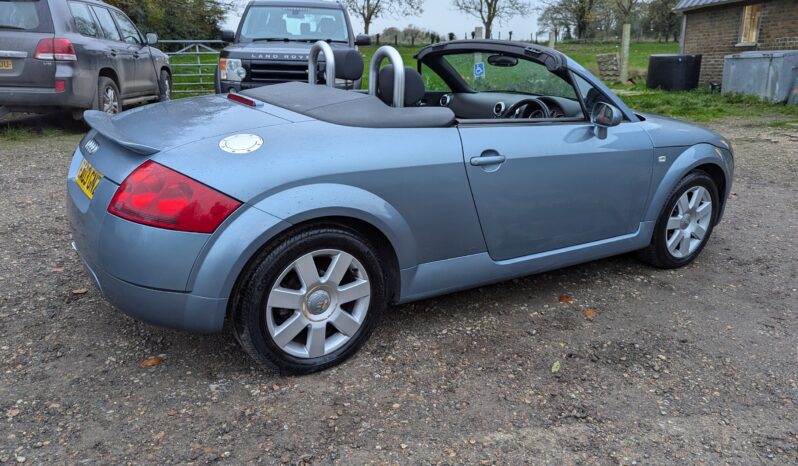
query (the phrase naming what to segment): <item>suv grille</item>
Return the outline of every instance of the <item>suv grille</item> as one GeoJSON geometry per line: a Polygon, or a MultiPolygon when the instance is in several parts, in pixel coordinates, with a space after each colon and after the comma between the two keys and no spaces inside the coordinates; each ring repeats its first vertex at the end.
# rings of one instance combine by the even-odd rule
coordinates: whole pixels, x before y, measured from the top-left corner
{"type": "Polygon", "coordinates": [[[308,78],[308,66],[307,62],[266,62],[252,61],[250,65],[250,81],[258,83],[270,84],[274,84],[292,81],[306,81],[308,78]]]}

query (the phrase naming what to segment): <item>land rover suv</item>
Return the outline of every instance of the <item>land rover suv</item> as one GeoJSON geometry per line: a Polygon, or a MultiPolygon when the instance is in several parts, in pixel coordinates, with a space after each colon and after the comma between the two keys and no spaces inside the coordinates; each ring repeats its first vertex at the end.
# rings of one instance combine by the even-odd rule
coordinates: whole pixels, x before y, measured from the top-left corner
{"type": "MultiPolygon", "coordinates": [[[[254,0],[247,5],[237,31],[223,31],[222,39],[233,44],[221,51],[216,77],[216,93],[222,93],[293,81],[308,81],[308,55],[313,44],[319,40],[326,41],[336,50],[349,49],[371,44],[367,35],[355,36],[345,7],[339,1],[319,0],[254,0]]],[[[360,88],[360,81],[349,82],[342,80],[335,84],[340,87],[360,88]]],[[[322,64],[318,78],[319,82],[324,82],[324,68],[322,64]]]]}
{"type": "Polygon", "coordinates": [[[72,110],[77,118],[86,109],[95,109],[112,113],[120,112],[124,105],[170,98],[171,74],[167,55],[150,46],[158,42],[155,34],[142,35],[132,21],[120,10],[98,0],[0,0],[0,114],[11,111],[40,113],[65,109],[72,110]]]}

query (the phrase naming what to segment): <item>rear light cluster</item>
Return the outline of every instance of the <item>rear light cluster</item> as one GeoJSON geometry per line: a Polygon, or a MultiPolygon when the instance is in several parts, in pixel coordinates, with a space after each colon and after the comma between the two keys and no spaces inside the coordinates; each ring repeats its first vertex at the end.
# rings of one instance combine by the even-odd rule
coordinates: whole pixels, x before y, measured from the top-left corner
{"type": "Polygon", "coordinates": [[[255,100],[248,98],[242,95],[231,92],[228,96],[228,99],[251,107],[256,107],[257,103],[255,100]]]}
{"type": "Polygon", "coordinates": [[[127,177],[115,194],[108,208],[110,213],[133,222],[155,227],[186,232],[205,233],[213,233],[226,218],[241,206],[241,202],[231,198],[205,185],[152,161],[147,161],[127,177]]]}
{"type": "Polygon", "coordinates": [[[73,45],[70,40],[61,38],[56,38],[52,39],[43,39],[39,41],[34,53],[34,58],[41,60],[52,61],[77,61],[77,56],[73,45]]]}

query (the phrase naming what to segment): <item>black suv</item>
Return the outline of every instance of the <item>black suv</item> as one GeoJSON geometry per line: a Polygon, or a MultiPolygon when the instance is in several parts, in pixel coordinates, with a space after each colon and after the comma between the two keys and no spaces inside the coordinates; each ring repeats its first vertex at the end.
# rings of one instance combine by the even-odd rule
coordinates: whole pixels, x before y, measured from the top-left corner
{"type": "MultiPolygon", "coordinates": [[[[223,31],[222,40],[233,43],[221,52],[216,77],[216,93],[236,91],[285,82],[308,80],[308,57],[312,44],[320,40],[329,42],[334,50],[350,49],[371,44],[367,35],[354,36],[348,14],[344,6],[339,1],[319,0],[255,0],[248,3],[237,31],[223,31]]],[[[336,86],[360,88],[360,81],[346,82],[342,80],[336,86]]],[[[320,65],[319,82],[324,82],[324,68],[320,65]]]]}
{"type": "Polygon", "coordinates": [[[133,23],[122,11],[100,1],[92,0],[0,0],[0,114],[9,111],[33,112],[38,113],[61,109],[71,109],[77,117],[86,109],[96,109],[116,114],[125,105],[155,100],[168,100],[171,90],[171,73],[167,55],[151,46],[158,41],[156,34],[149,34],[144,38],[133,23]]]}

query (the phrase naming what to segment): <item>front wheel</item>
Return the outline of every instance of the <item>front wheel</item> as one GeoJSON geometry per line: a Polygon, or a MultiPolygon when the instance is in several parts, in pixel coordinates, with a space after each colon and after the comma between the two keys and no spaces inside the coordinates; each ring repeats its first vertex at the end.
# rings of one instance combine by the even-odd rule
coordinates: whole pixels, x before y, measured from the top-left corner
{"type": "Polygon", "coordinates": [[[639,252],[640,259],[657,267],[670,269],[686,266],[695,260],[708,242],[716,221],[720,204],[718,190],[714,180],[703,171],[696,171],[687,175],[673,190],[656,224],[652,242],[647,248],[639,252]]]}
{"type": "Polygon", "coordinates": [[[290,374],[306,374],[319,371],[341,363],[357,351],[370,336],[386,306],[384,274],[378,257],[368,240],[352,230],[337,226],[316,226],[299,231],[260,253],[244,276],[234,300],[233,320],[237,337],[243,348],[257,361],[290,374]]]}
{"type": "Polygon", "coordinates": [[[170,73],[166,70],[162,70],[160,74],[159,95],[159,102],[163,102],[171,100],[172,90],[172,79],[170,73]]]}

